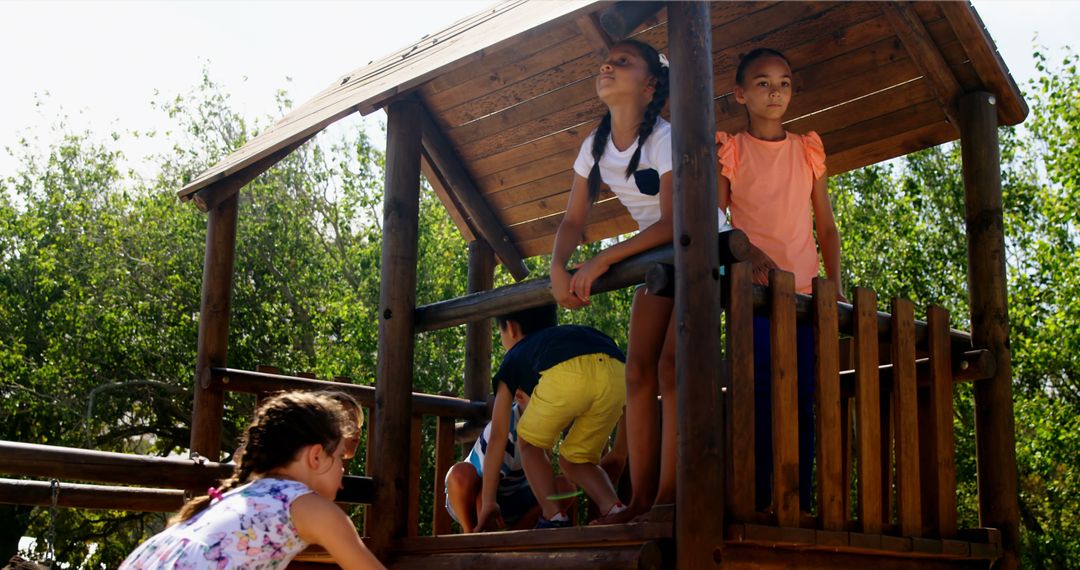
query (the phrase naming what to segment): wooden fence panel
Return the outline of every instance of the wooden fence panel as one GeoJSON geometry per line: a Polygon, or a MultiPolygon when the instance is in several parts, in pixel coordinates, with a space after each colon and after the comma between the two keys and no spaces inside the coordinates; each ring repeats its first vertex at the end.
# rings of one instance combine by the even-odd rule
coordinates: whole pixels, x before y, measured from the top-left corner
{"type": "Polygon", "coordinates": [[[835,282],[817,277],[813,283],[814,313],[814,349],[817,356],[815,375],[817,478],[818,506],[823,530],[837,531],[842,530],[845,517],[844,507],[843,464],[841,426],[841,411],[839,375],[839,338],[836,296],[837,292],[835,282]]]}

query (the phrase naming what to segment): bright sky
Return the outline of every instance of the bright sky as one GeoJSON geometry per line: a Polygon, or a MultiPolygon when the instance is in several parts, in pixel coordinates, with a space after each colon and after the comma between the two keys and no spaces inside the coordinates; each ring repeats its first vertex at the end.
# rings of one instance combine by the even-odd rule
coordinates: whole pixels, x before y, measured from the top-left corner
{"type": "MultiPolygon", "coordinates": [[[[187,92],[199,83],[204,66],[231,97],[232,105],[248,117],[276,114],[274,92],[284,87],[298,105],[346,73],[492,4],[486,0],[399,0],[390,2],[288,1],[61,2],[0,0],[0,76],[5,80],[0,95],[0,178],[10,174],[15,164],[2,149],[15,145],[22,135],[45,137],[62,110],[73,128],[87,128],[103,139],[110,131],[144,131],[164,128],[169,119],[149,105],[156,91],[167,97],[187,92]]],[[[975,4],[1019,85],[1035,74],[1031,56],[1033,37],[1053,50],[1069,44],[1080,49],[1080,35],[1074,23],[1080,22],[1080,3],[1073,0],[978,0],[975,4]]],[[[121,140],[128,158],[134,160],[157,149],[127,136],[121,140]]],[[[382,118],[380,112],[366,120],[374,130],[382,118]]]]}

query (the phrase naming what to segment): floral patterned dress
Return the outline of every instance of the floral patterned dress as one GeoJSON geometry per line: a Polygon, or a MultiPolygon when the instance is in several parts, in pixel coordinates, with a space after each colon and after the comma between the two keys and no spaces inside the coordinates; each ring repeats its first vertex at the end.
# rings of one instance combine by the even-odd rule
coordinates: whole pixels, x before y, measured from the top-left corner
{"type": "Polygon", "coordinates": [[[141,544],[120,566],[120,570],[164,569],[178,570],[277,569],[286,567],[293,557],[306,547],[307,543],[300,538],[291,520],[289,507],[297,497],[313,492],[308,486],[296,481],[272,478],[263,478],[225,493],[221,500],[214,500],[208,508],[188,520],[170,527],[141,544]]]}

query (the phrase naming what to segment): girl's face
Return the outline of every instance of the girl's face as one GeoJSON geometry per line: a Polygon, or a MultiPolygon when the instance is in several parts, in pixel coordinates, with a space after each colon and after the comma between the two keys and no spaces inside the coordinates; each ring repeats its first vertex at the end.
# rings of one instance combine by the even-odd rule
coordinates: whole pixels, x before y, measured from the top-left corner
{"type": "Polygon", "coordinates": [[[652,99],[655,81],[648,69],[648,65],[635,48],[627,45],[616,45],[611,48],[605,61],[601,64],[596,81],[596,88],[598,96],[605,104],[610,105],[626,100],[645,105],[652,99]]]}
{"type": "Polygon", "coordinates": [[[780,120],[786,112],[792,96],[792,82],[790,66],[781,58],[770,54],[759,58],[750,63],[745,71],[743,84],[735,87],[734,92],[736,101],[745,105],[751,117],[780,120]]]}
{"type": "Polygon", "coordinates": [[[342,488],[342,480],[344,473],[344,461],[343,456],[346,452],[346,446],[339,443],[333,452],[328,454],[320,444],[318,452],[320,460],[316,468],[312,474],[309,486],[318,494],[329,500],[333,501],[336,496],[338,490],[342,488]]]}

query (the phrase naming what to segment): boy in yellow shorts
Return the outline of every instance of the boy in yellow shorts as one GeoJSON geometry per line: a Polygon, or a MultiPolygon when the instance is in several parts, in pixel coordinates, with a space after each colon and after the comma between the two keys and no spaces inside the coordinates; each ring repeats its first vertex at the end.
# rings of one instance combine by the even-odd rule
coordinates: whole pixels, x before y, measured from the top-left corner
{"type": "Polygon", "coordinates": [[[626,397],[623,353],[610,337],[593,328],[573,325],[557,326],[555,305],[548,305],[516,312],[497,318],[502,343],[507,352],[493,379],[495,398],[491,424],[492,431],[483,469],[482,500],[476,527],[481,530],[492,528],[501,515],[497,500],[499,464],[509,427],[512,403],[516,402],[523,412],[517,427],[519,445],[526,477],[542,509],[542,516],[535,528],[556,528],[570,526],[569,516],[560,510],[554,474],[548,454],[568,425],[573,424],[561,446],[559,464],[564,475],[574,484],[581,487],[596,504],[603,517],[624,510],[608,477],[599,465],[604,448],[622,413],[626,397]]]}

